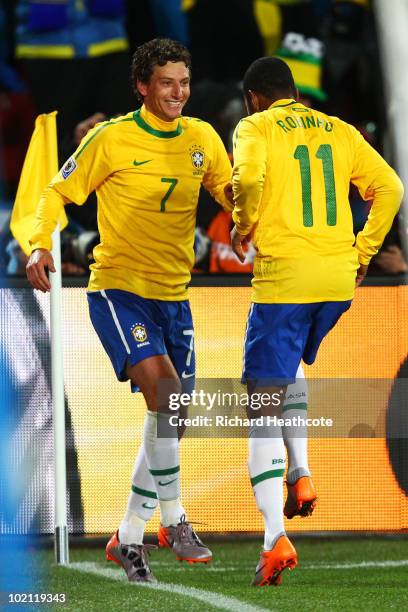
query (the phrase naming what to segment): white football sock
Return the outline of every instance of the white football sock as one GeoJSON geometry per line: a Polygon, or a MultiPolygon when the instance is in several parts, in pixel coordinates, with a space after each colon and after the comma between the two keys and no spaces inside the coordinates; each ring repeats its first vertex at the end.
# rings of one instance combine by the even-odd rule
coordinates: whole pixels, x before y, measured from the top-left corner
{"type": "Polygon", "coordinates": [[[286,461],[284,444],[279,427],[252,426],[249,435],[249,455],[248,464],[251,481],[257,505],[264,517],[265,527],[264,550],[271,550],[279,536],[285,533],[283,514],[283,477],[286,461]]]}
{"type": "Polygon", "coordinates": [[[144,429],[144,445],[146,462],[153,478],[160,505],[162,525],[167,526],[177,524],[185,511],[180,501],[180,478],[179,455],[179,442],[175,428],[171,428],[175,436],[169,437],[161,437],[159,432],[165,433],[169,417],[165,414],[153,412],[148,410],[146,414],[144,429]]]}
{"type": "Polygon", "coordinates": [[[154,480],[149,471],[146,463],[143,444],[139,450],[134,466],[132,477],[132,488],[129,495],[126,514],[123,519],[119,528],[119,541],[128,544],[141,544],[143,540],[144,529],[146,521],[150,519],[154,513],[158,503],[154,480]]]}
{"type": "Polygon", "coordinates": [[[282,433],[288,456],[288,469],[286,477],[289,484],[294,484],[296,480],[303,476],[310,476],[308,462],[307,425],[296,426],[297,419],[307,419],[308,391],[307,382],[304,376],[303,368],[300,364],[296,376],[296,382],[288,386],[281,416],[285,419],[291,419],[293,426],[282,426],[282,433]]]}
{"type": "Polygon", "coordinates": [[[139,545],[143,544],[143,540],[145,527],[146,522],[135,514],[129,510],[127,510],[119,528],[119,542],[122,544],[134,544],[139,545]]]}

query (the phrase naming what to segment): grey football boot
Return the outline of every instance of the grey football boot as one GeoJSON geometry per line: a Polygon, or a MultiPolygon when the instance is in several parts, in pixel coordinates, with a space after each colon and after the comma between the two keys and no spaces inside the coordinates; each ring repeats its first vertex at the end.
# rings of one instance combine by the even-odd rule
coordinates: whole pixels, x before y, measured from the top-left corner
{"type": "Polygon", "coordinates": [[[176,556],[177,560],[182,561],[186,561],[190,563],[209,563],[212,559],[212,553],[204,543],[200,539],[193,529],[190,523],[185,520],[185,515],[182,516],[179,523],[175,526],[171,526],[167,527],[161,526],[158,533],[159,546],[172,549],[176,556]]]}
{"type": "Polygon", "coordinates": [[[158,582],[151,570],[149,564],[148,555],[148,551],[152,549],[158,549],[153,545],[139,545],[133,544],[129,545],[121,544],[118,537],[118,531],[111,538],[106,547],[106,560],[115,562],[124,569],[130,582],[158,582]]]}

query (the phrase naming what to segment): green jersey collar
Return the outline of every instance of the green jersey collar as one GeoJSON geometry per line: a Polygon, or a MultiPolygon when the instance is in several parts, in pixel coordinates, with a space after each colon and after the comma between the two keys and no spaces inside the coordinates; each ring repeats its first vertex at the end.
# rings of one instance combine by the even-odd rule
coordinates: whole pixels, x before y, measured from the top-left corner
{"type": "Polygon", "coordinates": [[[140,112],[140,108],[134,112],[133,117],[134,120],[138,126],[150,134],[159,138],[168,139],[176,137],[180,135],[183,131],[181,123],[181,120],[179,121],[176,129],[171,131],[164,131],[158,130],[152,127],[141,117],[140,112]]]}
{"type": "Polygon", "coordinates": [[[284,107],[289,106],[295,104],[297,104],[296,100],[292,99],[282,99],[275,101],[269,108],[269,109],[274,108],[284,107]]]}

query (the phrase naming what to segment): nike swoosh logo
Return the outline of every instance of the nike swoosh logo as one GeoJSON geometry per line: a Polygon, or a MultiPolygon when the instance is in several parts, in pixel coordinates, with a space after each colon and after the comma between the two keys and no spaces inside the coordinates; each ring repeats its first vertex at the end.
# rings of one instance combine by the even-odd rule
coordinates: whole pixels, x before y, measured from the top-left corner
{"type": "Polygon", "coordinates": [[[188,374],[187,375],[185,371],[183,371],[181,377],[184,379],[189,378],[195,375],[195,372],[188,374]]]}
{"type": "Polygon", "coordinates": [[[176,481],[178,479],[176,478],[172,480],[167,482],[163,482],[159,481],[158,484],[161,486],[166,486],[176,481]]]}
{"type": "Polygon", "coordinates": [[[136,167],[150,162],[154,160],[148,160],[139,162],[135,160],[133,162],[134,167],[135,165],[136,167]]]}
{"type": "Polygon", "coordinates": [[[147,503],[143,503],[142,506],[143,507],[147,509],[155,509],[157,506],[158,505],[154,506],[150,505],[147,503]]]}

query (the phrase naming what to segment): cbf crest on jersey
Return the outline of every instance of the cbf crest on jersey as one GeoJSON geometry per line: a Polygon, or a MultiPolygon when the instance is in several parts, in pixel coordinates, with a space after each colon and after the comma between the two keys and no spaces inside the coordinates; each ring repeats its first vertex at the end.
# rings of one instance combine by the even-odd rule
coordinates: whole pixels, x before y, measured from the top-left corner
{"type": "Polygon", "coordinates": [[[147,339],[147,331],[145,327],[142,323],[136,323],[131,327],[131,331],[134,338],[137,343],[142,343],[146,341],[147,339]]]}
{"type": "Polygon", "coordinates": [[[198,145],[193,145],[190,149],[190,156],[193,167],[195,170],[194,175],[199,174],[204,174],[205,155],[204,150],[198,145]]]}

